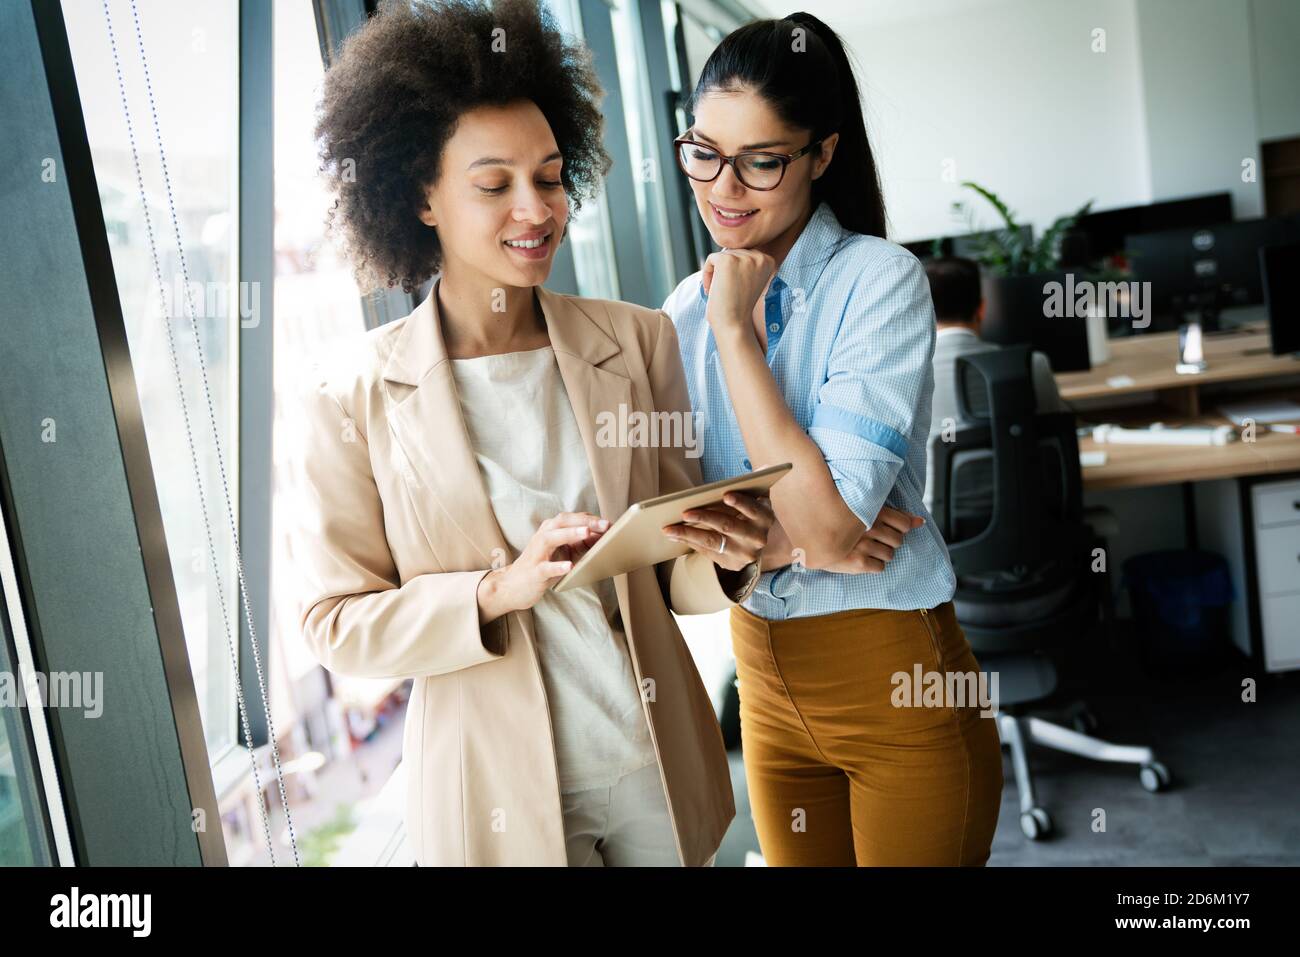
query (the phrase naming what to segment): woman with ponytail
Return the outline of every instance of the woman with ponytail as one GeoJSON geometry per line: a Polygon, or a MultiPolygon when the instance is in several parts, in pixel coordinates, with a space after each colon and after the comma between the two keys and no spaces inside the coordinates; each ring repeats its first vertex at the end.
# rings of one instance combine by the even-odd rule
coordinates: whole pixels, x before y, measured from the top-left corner
{"type": "Polygon", "coordinates": [[[851,64],[840,38],[816,17],[800,13],[746,25],[725,38],[706,63],[691,99],[692,126],[676,145],[700,213],[720,251],[677,287],[663,307],[677,327],[692,405],[708,422],[701,465],[705,482],[788,460],[795,468],[770,492],[776,520],[763,553],[759,585],[730,615],[740,698],[742,744],[751,805],[763,855],[769,865],[983,865],[988,859],[1003,783],[999,738],[977,662],[953,611],[955,579],[944,541],[923,506],[936,328],[926,275],[913,255],[887,239],[884,203],[851,64]],[[869,538],[874,564],[864,571],[854,552],[869,538]],[[904,693],[936,684],[940,698],[904,693]]]}

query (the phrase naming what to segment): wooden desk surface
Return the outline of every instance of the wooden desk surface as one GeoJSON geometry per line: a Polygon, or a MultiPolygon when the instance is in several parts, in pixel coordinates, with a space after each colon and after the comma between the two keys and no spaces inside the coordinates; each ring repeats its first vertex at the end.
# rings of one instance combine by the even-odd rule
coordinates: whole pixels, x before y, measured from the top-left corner
{"type": "Polygon", "coordinates": [[[1181,375],[1174,371],[1178,353],[1178,332],[1140,334],[1109,341],[1110,359],[1089,371],[1057,374],[1055,378],[1062,397],[1067,401],[1151,390],[1185,389],[1208,383],[1234,381],[1300,373],[1300,360],[1292,356],[1272,356],[1270,350],[1270,337],[1267,329],[1256,326],[1247,331],[1206,337],[1203,341],[1208,368],[1198,375],[1181,375]],[[1107,381],[1122,376],[1132,381],[1113,386],[1107,381]]]}
{"type": "MultiPolygon", "coordinates": [[[[1208,368],[1198,375],[1180,375],[1174,370],[1178,352],[1178,332],[1145,333],[1109,341],[1110,359],[1088,372],[1061,373],[1055,376],[1060,394],[1067,401],[1102,398],[1149,391],[1156,393],[1157,404],[1081,412],[1091,422],[1111,422],[1133,428],[1159,421],[1171,427],[1179,425],[1214,426],[1231,423],[1212,408],[1201,409],[1198,386],[1300,374],[1300,358],[1272,355],[1267,324],[1255,324],[1224,335],[1206,336],[1203,344],[1208,368]],[[1126,377],[1120,384],[1110,384],[1117,377],[1126,377]]],[[[1300,436],[1270,432],[1265,427],[1257,429],[1254,441],[1238,441],[1225,446],[1191,446],[1108,444],[1096,443],[1090,436],[1079,440],[1080,452],[1105,451],[1107,464],[1082,468],[1085,489],[1155,486],[1261,474],[1300,471],[1300,436]]],[[[1300,400],[1300,387],[1271,391],[1264,394],[1233,396],[1235,402],[1275,399],[1300,400]]]]}
{"type": "MultiPolygon", "coordinates": [[[[1089,437],[1079,439],[1080,452],[1105,451],[1107,458],[1105,465],[1082,467],[1084,489],[1142,487],[1254,475],[1300,471],[1300,435],[1271,432],[1257,426],[1254,441],[1239,440],[1224,446],[1195,446],[1141,445],[1098,443],[1089,437]]],[[[1215,426],[1232,423],[1213,411],[1194,417],[1181,417],[1149,407],[1101,413],[1107,419],[1129,427],[1137,427],[1159,420],[1168,426],[1185,425],[1215,426]]],[[[1270,393],[1268,397],[1300,400],[1300,389],[1289,392],[1270,393]]]]}
{"type": "Polygon", "coordinates": [[[1091,438],[1079,439],[1080,451],[1105,451],[1108,459],[1104,465],[1083,467],[1082,476],[1085,489],[1131,488],[1254,475],[1300,471],[1300,436],[1271,433],[1260,435],[1257,443],[1238,441],[1222,447],[1146,445],[1124,445],[1097,443],[1091,438]]]}

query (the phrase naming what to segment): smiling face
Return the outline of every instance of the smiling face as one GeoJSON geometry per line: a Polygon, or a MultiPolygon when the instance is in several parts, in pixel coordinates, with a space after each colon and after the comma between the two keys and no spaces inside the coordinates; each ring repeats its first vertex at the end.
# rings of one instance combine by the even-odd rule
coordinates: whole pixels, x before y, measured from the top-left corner
{"type": "MultiPolygon", "coordinates": [[[[832,133],[819,149],[790,162],[778,187],[767,191],[750,189],[737,179],[730,163],[710,183],[689,179],[698,210],[716,244],[725,248],[765,248],[801,226],[811,210],[811,183],[826,170],[838,136],[832,133]]],[[[697,98],[690,137],[731,156],[744,150],[762,150],[791,155],[811,142],[810,131],[786,125],[765,99],[747,87],[737,91],[714,91],[697,98]]]]}
{"type": "Polygon", "coordinates": [[[488,287],[528,287],[542,284],[548,276],[568,215],[567,197],[560,176],[562,158],[547,119],[532,101],[520,100],[505,106],[479,107],[462,114],[442,153],[439,180],[426,190],[427,206],[418,214],[422,222],[437,229],[443,256],[443,271],[488,287]]]}

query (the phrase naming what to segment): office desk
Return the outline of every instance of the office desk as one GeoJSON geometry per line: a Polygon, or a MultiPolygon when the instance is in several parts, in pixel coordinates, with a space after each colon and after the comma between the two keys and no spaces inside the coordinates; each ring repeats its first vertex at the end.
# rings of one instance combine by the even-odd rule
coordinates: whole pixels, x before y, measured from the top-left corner
{"type": "MultiPolygon", "coordinates": [[[[1231,638],[1238,648],[1273,673],[1300,668],[1300,563],[1300,479],[1300,435],[1271,432],[1264,423],[1256,427],[1253,441],[1240,440],[1224,446],[1191,446],[1108,444],[1081,437],[1079,451],[1105,451],[1107,464],[1082,468],[1084,489],[1095,490],[1170,485],[1181,487],[1187,548],[1206,548],[1225,557],[1240,600],[1231,604],[1231,638]]],[[[1111,360],[1089,372],[1064,373],[1056,377],[1061,396],[1068,402],[1154,392],[1156,401],[1144,405],[1080,410],[1079,415],[1091,422],[1108,421],[1135,429],[1159,420],[1171,428],[1180,425],[1214,426],[1232,423],[1213,408],[1225,401],[1240,404],[1277,399],[1300,401],[1300,386],[1211,398],[1201,408],[1200,386],[1300,375],[1300,360],[1271,355],[1268,330],[1257,329],[1204,339],[1207,370],[1189,377],[1174,372],[1178,348],[1178,333],[1157,333],[1110,341],[1111,360]]]]}
{"type": "Polygon", "coordinates": [[[1175,370],[1178,354],[1178,332],[1143,334],[1109,341],[1110,358],[1107,362],[1089,371],[1062,373],[1055,376],[1062,398],[1068,401],[1118,396],[1154,390],[1160,403],[1189,416],[1199,415],[1199,387],[1203,385],[1289,375],[1300,375],[1300,360],[1292,356],[1273,356],[1270,351],[1270,336],[1267,330],[1256,325],[1234,333],[1203,338],[1207,370],[1195,375],[1180,375],[1175,370]]]}
{"type": "MultiPolygon", "coordinates": [[[[1204,350],[1208,368],[1198,375],[1180,375],[1174,371],[1178,350],[1177,332],[1145,334],[1109,341],[1110,361],[1088,371],[1057,374],[1055,378],[1062,398],[1068,402],[1155,392],[1155,404],[1081,413],[1093,421],[1109,421],[1135,429],[1158,420],[1169,426],[1182,425],[1214,426],[1231,423],[1211,408],[1201,409],[1200,386],[1300,374],[1300,360],[1290,356],[1271,356],[1268,329],[1257,326],[1226,335],[1204,338],[1204,350]]],[[[1253,442],[1240,441],[1224,446],[1125,445],[1096,443],[1089,437],[1080,439],[1080,451],[1105,451],[1107,464],[1082,469],[1085,489],[1101,489],[1152,486],[1300,470],[1300,436],[1271,432],[1261,425],[1253,442]]],[[[1238,403],[1270,398],[1300,399],[1300,384],[1294,389],[1273,389],[1260,395],[1238,395],[1227,401],[1238,403]]]]}
{"type": "MultiPolygon", "coordinates": [[[[1098,489],[1131,488],[1300,471],[1300,436],[1266,431],[1266,426],[1257,426],[1254,442],[1241,440],[1222,446],[1184,446],[1099,443],[1088,437],[1079,439],[1079,452],[1104,451],[1107,457],[1105,465],[1083,467],[1082,472],[1084,487],[1089,490],[1098,489]]],[[[1108,420],[1129,428],[1141,427],[1158,420],[1170,427],[1183,425],[1212,426],[1231,424],[1225,417],[1212,412],[1197,416],[1161,415],[1154,405],[1101,413],[1108,420]]],[[[1300,400],[1300,388],[1293,392],[1272,395],[1300,400]]]]}

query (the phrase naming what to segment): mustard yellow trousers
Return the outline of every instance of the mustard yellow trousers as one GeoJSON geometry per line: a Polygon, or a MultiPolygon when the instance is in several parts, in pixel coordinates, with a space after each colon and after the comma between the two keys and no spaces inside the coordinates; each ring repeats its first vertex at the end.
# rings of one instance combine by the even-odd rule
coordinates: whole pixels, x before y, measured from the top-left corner
{"type": "MultiPolygon", "coordinates": [[[[980,670],[950,601],[929,610],[852,610],[828,615],[769,622],[736,605],[730,615],[737,669],[742,745],[750,804],[764,861],[771,866],[982,866],[988,861],[1004,782],[997,724],[971,692],[980,670]],[[956,673],[957,680],[930,677],[956,673]],[[948,694],[933,693],[940,683],[948,694]]],[[[986,681],[985,702],[996,687],[986,681]]]]}

